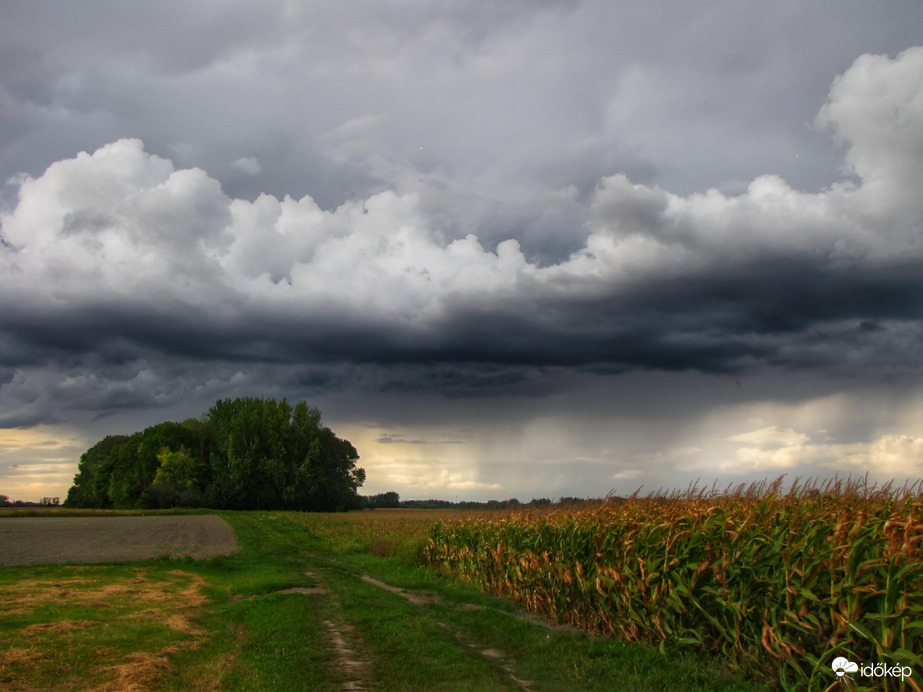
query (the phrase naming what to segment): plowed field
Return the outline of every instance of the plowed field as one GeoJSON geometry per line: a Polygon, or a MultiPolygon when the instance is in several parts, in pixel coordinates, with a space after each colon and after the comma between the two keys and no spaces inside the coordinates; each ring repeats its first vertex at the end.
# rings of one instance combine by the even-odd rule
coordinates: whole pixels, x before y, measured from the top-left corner
{"type": "Polygon", "coordinates": [[[57,517],[22,517],[0,519],[0,566],[27,565],[57,563],[92,563],[126,561],[163,557],[179,557],[206,558],[233,553],[238,547],[232,528],[222,519],[212,515],[188,516],[57,517]]]}

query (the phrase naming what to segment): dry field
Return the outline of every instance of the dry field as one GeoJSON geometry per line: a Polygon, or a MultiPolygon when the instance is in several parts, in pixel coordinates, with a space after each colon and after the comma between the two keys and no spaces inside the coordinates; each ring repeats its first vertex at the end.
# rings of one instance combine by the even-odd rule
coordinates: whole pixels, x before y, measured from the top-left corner
{"type": "Polygon", "coordinates": [[[230,554],[238,548],[233,530],[223,519],[212,515],[188,516],[51,517],[20,517],[0,519],[0,566],[73,563],[96,563],[139,560],[162,557],[190,557],[198,559],[230,554]]]}

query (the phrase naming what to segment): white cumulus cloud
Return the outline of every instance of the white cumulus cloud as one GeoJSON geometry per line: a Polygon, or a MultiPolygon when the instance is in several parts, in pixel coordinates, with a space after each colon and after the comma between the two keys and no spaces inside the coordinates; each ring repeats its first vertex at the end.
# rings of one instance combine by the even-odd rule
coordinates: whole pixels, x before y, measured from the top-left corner
{"type": "MultiPolygon", "coordinates": [[[[768,255],[847,260],[920,257],[919,218],[906,215],[923,207],[916,183],[923,173],[923,47],[895,57],[863,56],[835,83],[820,118],[843,138],[850,164],[861,179],[858,185],[845,182],[818,193],[801,193],[774,175],[759,177],[738,197],[714,191],[684,197],[633,182],[621,174],[602,179],[585,213],[589,231],[584,248],[553,266],[541,267],[527,261],[514,237],[489,250],[474,235],[447,241],[414,194],[380,193],[324,212],[309,196],[298,200],[264,195],[252,202],[226,197],[217,181],[199,169],[176,170],[171,162],[146,152],[140,140],[123,140],[51,165],[42,176],[21,181],[17,207],[2,214],[4,287],[26,301],[81,303],[103,300],[105,296],[160,296],[195,305],[224,306],[233,301],[288,314],[309,314],[322,305],[374,319],[386,315],[410,322],[440,318],[452,305],[484,300],[526,301],[536,297],[588,297],[628,283],[708,272],[713,267],[768,255]]],[[[349,141],[367,130],[375,120],[359,120],[337,129],[333,139],[349,141]]],[[[255,173],[260,165],[253,159],[238,159],[236,167],[255,173]]]]}

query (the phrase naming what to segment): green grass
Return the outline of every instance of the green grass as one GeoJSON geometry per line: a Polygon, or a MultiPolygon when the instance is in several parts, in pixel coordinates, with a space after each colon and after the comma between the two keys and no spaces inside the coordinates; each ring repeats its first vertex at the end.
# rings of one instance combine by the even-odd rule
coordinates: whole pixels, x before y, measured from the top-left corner
{"type": "MultiPolygon", "coordinates": [[[[318,604],[306,602],[304,596],[269,594],[260,597],[220,608],[215,614],[222,622],[216,622],[217,627],[230,628],[229,632],[235,635],[233,645],[234,655],[221,680],[222,688],[228,690],[286,690],[321,689],[332,680],[336,661],[326,646],[325,636],[318,604]]],[[[192,689],[197,665],[183,665],[180,659],[179,671],[172,685],[173,689],[185,690],[192,689]]],[[[218,663],[226,660],[225,644],[219,640],[218,646],[199,655],[207,661],[218,663]]]]}
{"type": "Polygon", "coordinates": [[[512,603],[488,596],[422,566],[418,561],[430,524],[444,513],[372,512],[331,515],[284,513],[222,513],[235,529],[241,549],[232,555],[204,561],[163,559],[127,564],[12,568],[0,573],[0,687],[67,690],[127,687],[126,681],[150,690],[340,690],[347,681],[360,681],[365,689],[385,691],[483,691],[520,689],[517,678],[537,692],[556,690],[754,690],[754,684],[724,674],[712,663],[685,662],[637,644],[628,645],[571,630],[553,629],[525,618],[512,603]],[[391,586],[433,596],[431,601],[419,605],[367,581],[368,575],[391,586]],[[54,595],[63,589],[81,595],[55,602],[54,595]],[[356,666],[344,669],[343,656],[351,657],[356,666]],[[352,654],[336,649],[337,638],[352,654]],[[99,608],[104,590],[108,607],[99,608]],[[298,587],[308,592],[285,593],[298,587]]]}
{"type": "Polygon", "coordinates": [[[235,690],[290,690],[335,689],[342,677],[336,670],[336,659],[329,647],[323,622],[331,610],[324,595],[281,594],[283,590],[298,587],[317,587],[316,579],[308,575],[303,553],[306,536],[295,527],[272,514],[260,513],[230,513],[225,516],[232,524],[242,549],[231,556],[215,558],[198,565],[196,570],[209,582],[205,591],[215,603],[209,608],[204,622],[211,636],[201,647],[177,658],[173,671],[165,684],[165,689],[178,690],[214,689],[235,690]]]}
{"type": "Polygon", "coordinates": [[[378,681],[383,689],[451,691],[456,690],[512,690],[503,672],[465,647],[459,646],[450,633],[429,613],[408,603],[402,598],[359,580],[355,576],[328,570],[329,582],[337,594],[343,614],[361,636],[362,646],[370,662],[371,679],[378,681]]]}
{"type": "Polygon", "coordinates": [[[555,629],[531,621],[510,602],[484,595],[470,586],[438,574],[418,564],[432,522],[447,515],[441,512],[397,511],[331,515],[287,514],[280,516],[301,527],[312,538],[315,564],[324,569],[329,583],[334,583],[346,615],[359,625],[372,652],[399,666],[404,659],[414,663],[406,672],[376,667],[378,681],[401,681],[381,689],[405,690],[428,689],[517,689],[511,677],[529,681],[533,690],[759,690],[761,686],[723,672],[713,663],[687,662],[643,646],[596,638],[574,630],[555,629]],[[404,598],[358,580],[360,574],[368,574],[392,586],[435,594],[439,602],[420,606],[408,603],[404,598]],[[480,654],[484,649],[504,654],[501,660],[480,654]],[[483,678],[473,677],[487,668],[483,678]]]}

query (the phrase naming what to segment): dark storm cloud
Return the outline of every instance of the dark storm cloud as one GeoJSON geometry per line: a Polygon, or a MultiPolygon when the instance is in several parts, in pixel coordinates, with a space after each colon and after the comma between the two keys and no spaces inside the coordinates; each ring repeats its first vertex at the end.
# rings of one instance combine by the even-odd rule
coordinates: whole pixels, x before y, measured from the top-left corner
{"type": "MultiPolygon", "coordinates": [[[[210,5],[30,4],[5,9],[0,52],[0,178],[10,178],[0,211],[0,427],[61,421],[77,410],[92,418],[198,415],[219,397],[245,394],[323,400],[325,412],[393,423],[399,412],[413,410],[420,421],[438,418],[420,399],[483,410],[485,420],[508,416],[500,399],[534,413],[540,400],[569,401],[563,411],[633,411],[640,395],[595,394],[591,403],[579,403],[572,391],[602,373],[628,381],[637,372],[716,373],[746,379],[769,370],[899,377],[919,370],[920,205],[923,50],[907,51],[923,9],[907,2],[890,12],[870,12],[863,2],[765,7],[584,3],[509,3],[486,13],[463,4],[341,3],[300,8],[284,3],[210,5]]],[[[374,438],[393,449],[438,437],[390,431],[374,438]]],[[[673,410],[661,394],[646,412],[673,410]]]]}
{"type": "MultiPolygon", "coordinates": [[[[449,389],[454,382],[467,388],[502,389],[527,376],[512,370],[476,375],[463,369],[470,364],[540,367],[544,366],[634,368],[736,372],[765,363],[800,366],[803,350],[824,337],[824,325],[830,325],[838,337],[828,340],[833,348],[849,348],[879,337],[889,323],[915,323],[919,317],[919,296],[923,291],[923,262],[895,262],[874,269],[859,265],[830,268],[804,258],[758,259],[746,264],[652,283],[647,282],[588,299],[520,300],[501,306],[471,306],[454,311],[422,329],[400,324],[369,324],[355,321],[242,312],[229,319],[190,310],[187,305],[171,312],[127,305],[120,309],[88,307],[20,314],[9,309],[0,319],[6,345],[1,349],[6,365],[39,365],[50,360],[79,361],[91,355],[100,362],[115,365],[132,361],[138,351],[187,360],[285,364],[353,362],[375,365],[456,365],[460,370],[433,371],[425,383],[395,382],[388,387],[449,389]],[[847,341],[841,324],[850,324],[847,341]]],[[[916,367],[916,361],[895,353],[896,363],[884,363],[884,354],[866,367],[916,367]]],[[[323,388],[328,382],[314,373],[307,381],[323,388]]],[[[832,357],[826,367],[836,369],[840,361],[832,357]]]]}
{"type": "Polygon", "coordinates": [[[0,474],[24,498],[64,494],[81,451],[102,436],[199,415],[220,398],[244,395],[307,400],[360,449],[372,493],[395,489],[405,496],[599,495],[707,478],[751,480],[753,475],[854,473],[920,477],[923,448],[920,384],[923,138],[923,50],[917,49],[923,6],[915,0],[872,5],[862,0],[782,1],[761,6],[719,2],[504,2],[490,8],[461,2],[202,3],[36,2],[5,4],[0,23],[0,182],[0,272],[0,450],[58,469],[61,487],[0,474]]]}
{"type": "MultiPolygon", "coordinates": [[[[556,262],[530,258],[516,237],[492,243],[445,233],[438,223],[447,213],[426,194],[388,190],[324,211],[311,197],[233,199],[202,169],[184,169],[146,151],[140,140],[122,140],[52,165],[41,177],[20,179],[18,205],[1,216],[4,310],[0,318],[2,358],[8,367],[38,367],[47,362],[103,368],[85,407],[100,411],[142,406],[146,396],[170,403],[184,387],[170,383],[164,362],[290,367],[309,366],[396,368],[397,377],[371,378],[367,388],[385,391],[437,391],[458,396],[531,391],[543,368],[579,368],[620,373],[634,369],[739,373],[769,365],[873,373],[915,371],[920,363],[911,344],[918,327],[923,259],[918,246],[921,206],[916,182],[922,173],[923,114],[919,113],[923,48],[894,57],[864,56],[835,81],[817,122],[841,140],[855,182],[839,183],[812,194],[796,190],[777,175],[760,176],[736,196],[717,191],[681,196],[618,174],[600,179],[589,197],[565,191],[545,205],[552,217],[562,209],[580,246],[556,262]]],[[[314,372],[305,383],[316,388],[340,386],[314,372]]],[[[260,163],[246,158],[237,167],[257,172],[260,163]]]]}

